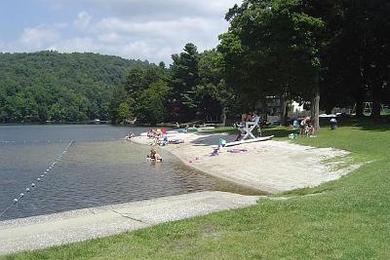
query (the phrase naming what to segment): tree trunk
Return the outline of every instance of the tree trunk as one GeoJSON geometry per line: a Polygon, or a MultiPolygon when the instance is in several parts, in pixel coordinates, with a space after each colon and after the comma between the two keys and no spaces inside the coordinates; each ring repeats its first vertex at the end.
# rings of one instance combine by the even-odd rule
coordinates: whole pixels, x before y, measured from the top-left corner
{"type": "Polygon", "coordinates": [[[357,90],[355,99],[356,103],[356,117],[358,117],[360,118],[364,116],[364,109],[363,105],[365,93],[364,87],[365,85],[365,76],[363,62],[363,58],[364,57],[360,56],[359,61],[359,78],[358,76],[359,82],[355,83],[360,85],[359,86],[357,90]]]}
{"type": "Polygon", "coordinates": [[[226,117],[227,119],[226,114],[226,109],[224,105],[222,108],[221,118],[222,124],[222,126],[226,126],[226,117]]]}
{"type": "Polygon", "coordinates": [[[371,117],[375,118],[379,118],[380,117],[381,109],[381,96],[382,94],[381,87],[383,83],[380,77],[381,76],[376,73],[374,73],[375,77],[374,75],[375,80],[373,80],[372,85],[372,90],[373,104],[372,108],[371,117]]]}
{"type": "Polygon", "coordinates": [[[287,124],[287,106],[288,102],[287,97],[287,93],[285,92],[281,95],[280,100],[280,119],[281,125],[286,126],[287,124]]]}
{"type": "Polygon", "coordinates": [[[360,99],[356,100],[357,104],[356,102],[356,117],[363,117],[363,103],[362,99],[360,99]]]}
{"type": "Polygon", "coordinates": [[[371,117],[374,118],[379,118],[380,116],[381,108],[381,104],[380,89],[377,82],[374,82],[373,85],[373,104],[371,113],[371,117]]]}
{"type": "Polygon", "coordinates": [[[311,104],[311,117],[314,128],[316,132],[320,129],[319,116],[319,112],[320,112],[319,108],[320,100],[320,91],[318,81],[314,89],[311,104]]]}
{"type": "Polygon", "coordinates": [[[371,116],[371,117],[375,118],[379,118],[380,116],[381,109],[381,105],[380,102],[374,100],[373,103],[372,111],[371,116]]]}

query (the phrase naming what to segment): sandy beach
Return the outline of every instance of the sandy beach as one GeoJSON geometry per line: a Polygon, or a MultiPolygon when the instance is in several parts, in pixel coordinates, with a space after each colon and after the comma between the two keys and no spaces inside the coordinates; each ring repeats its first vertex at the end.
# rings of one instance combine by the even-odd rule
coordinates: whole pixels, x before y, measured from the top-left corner
{"type": "MultiPolygon", "coordinates": [[[[189,133],[187,134],[178,134],[172,138],[184,139],[184,143],[180,144],[172,144],[159,148],[170,152],[176,156],[185,164],[210,175],[263,191],[270,193],[277,193],[301,188],[314,187],[329,181],[335,180],[351,172],[359,166],[355,165],[346,167],[337,167],[337,165],[342,163],[349,154],[348,152],[331,148],[316,148],[294,144],[286,141],[277,141],[271,140],[267,141],[243,144],[238,146],[222,148],[219,154],[215,156],[210,156],[216,146],[220,137],[228,141],[234,141],[235,136],[220,134],[201,134],[189,133]]],[[[131,139],[132,142],[148,145],[152,144],[152,140],[144,136],[139,136],[131,139]]]]}

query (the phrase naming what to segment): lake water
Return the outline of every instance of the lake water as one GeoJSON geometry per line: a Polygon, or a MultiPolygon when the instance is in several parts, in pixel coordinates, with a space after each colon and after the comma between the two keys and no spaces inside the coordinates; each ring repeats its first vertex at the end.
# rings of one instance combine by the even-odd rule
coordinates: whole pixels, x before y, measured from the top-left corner
{"type": "Polygon", "coordinates": [[[11,205],[10,209],[0,219],[1,220],[47,214],[76,209],[128,202],[201,191],[214,190],[230,191],[244,193],[251,193],[235,185],[221,181],[193,170],[185,166],[175,157],[161,150],[165,162],[158,164],[147,162],[145,158],[149,151],[148,147],[130,143],[123,140],[124,136],[131,131],[137,134],[146,130],[141,128],[116,127],[107,125],[96,125],[13,126],[0,126],[0,213],[11,205]],[[12,205],[13,199],[18,198],[20,193],[26,194],[18,202],[12,205]],[[53,162],[57,162],[48,173],[44,173],[53,162]],[[66,153],[63,151],[73,141],[66,153]],[[28,187],[31,192],[25,192],[28,187]],[[36,186],[32,187],[33,182],[36,186]]]}

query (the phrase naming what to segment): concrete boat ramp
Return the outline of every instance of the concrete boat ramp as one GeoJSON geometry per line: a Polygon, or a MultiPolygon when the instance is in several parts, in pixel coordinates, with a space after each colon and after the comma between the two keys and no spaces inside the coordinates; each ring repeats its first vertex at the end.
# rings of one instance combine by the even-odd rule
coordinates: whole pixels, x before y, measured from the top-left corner
{"type": "Polygon", "coordinates": [[[202,192],[129,203],[77,210],[47,215],[11,220],[0,222],[0,255],[21,251],[37,249],[100,237],[107,236],[144,228],[166,222],[204,215],[214,212],[245,207],[256,204],[259,196],[246,196],[223,192],[214,191],[212,192],[202,192]]]}

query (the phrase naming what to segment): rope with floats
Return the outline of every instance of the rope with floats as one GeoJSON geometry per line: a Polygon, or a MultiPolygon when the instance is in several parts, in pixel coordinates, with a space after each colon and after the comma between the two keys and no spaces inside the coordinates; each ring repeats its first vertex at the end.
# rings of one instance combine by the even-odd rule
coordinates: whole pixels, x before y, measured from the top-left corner
{"type": "MultiPolygon", "coordinates": [[[[50,163],[48,168],[47,169],[43,171],[41,175],[35,179],[38,182],[42,182],[43,180],[53,169],[63,158],[66,153],[67,153],[69,148],[75,143],[72,139],[67,145],[61,154],[59,154],[57,158],[51,163],[50,163]]],[[[25,193],[20,193],[18,197],[13,199],[12,203],[2,211],[0,213],[0,218],[14,206],[24,197],[25,197],[25,193]]],[[[37,185],[36,183],[32,182],[30,186],[26,187],[25,192],[29,193],[38,186],[37,185]]]]}

